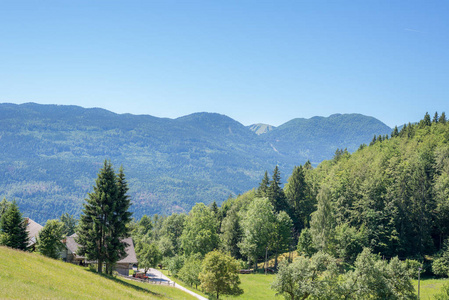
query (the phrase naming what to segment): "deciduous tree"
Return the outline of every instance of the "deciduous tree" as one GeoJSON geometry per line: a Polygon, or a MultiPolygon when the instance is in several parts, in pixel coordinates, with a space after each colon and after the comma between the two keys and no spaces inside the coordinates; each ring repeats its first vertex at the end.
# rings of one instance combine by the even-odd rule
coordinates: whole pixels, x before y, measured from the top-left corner
{"type": "Polygon", "coordinates": [[[240,283],[239,274],[239,263],[229,255],[223,253],[217,250],[214,250],[206,255],[202,265],[202,270],[199,276],[201,283],[201,288],[208,293],[215,295],[218,300],[220,295],[239,295],[243,293],[243,290],[239,287],[240,283]]]}
{"type": "Polygon", "coordinates": [[[210,209],[202,203],[197,203],[192,209],[186,219],[184,229],[181,238],[181,244],[187,256],[192,254],[199,253],[204,256],[207,253],[218,247],[219,237],[217,233],[217,223],[210,209]]]}
{"type": "Polygon", "coordinates": [[[64,248],[64,244],[62,242],[64,235],[64,224],[59,220],[55,219],[53,220],[48,220],[45,225],[39,233],[37,244],[37,250],[42,254],[48,257],[56,259],[60,257],[60,251],[64,248]]]}

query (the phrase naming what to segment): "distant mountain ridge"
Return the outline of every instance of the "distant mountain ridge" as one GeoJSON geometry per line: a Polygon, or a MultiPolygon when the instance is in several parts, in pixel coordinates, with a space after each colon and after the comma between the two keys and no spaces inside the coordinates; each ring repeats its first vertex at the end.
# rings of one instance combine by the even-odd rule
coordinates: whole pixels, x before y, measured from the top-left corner
{"type": "Polygon", "coordinates": [[[236,195],[257,186],[265,170],[271,171],[279,164],[284,183],[295,165],[304,164],[308,159],[315,165],[325,159],[331,159],[337,148],[346,148],[350,151],[355,151],[361,143],[369,143],[374,135],[391,133],[391,128],[374,118],[356,114],[342,115],[333,115],[327,118],[295,119],[260,135],[238,122],[224,115],[213,113],[197,113],[175,119],[159,118],[147,115],[118,114],[99,108],[88,109],[76,106],[46,105],[29,103],[21,105],[0,103],[0,197],[15,198],[24,214],[41,223],[48,219],[59,217],[63,211],[78,215],[83,200],[90,191],[104,159],[110,159],[116,168],[123,164],[129,183],[135,217],[140,218],[143,214],[166,213],[188,211],[197,202],[222,202],[231,194],[236,195]]]}

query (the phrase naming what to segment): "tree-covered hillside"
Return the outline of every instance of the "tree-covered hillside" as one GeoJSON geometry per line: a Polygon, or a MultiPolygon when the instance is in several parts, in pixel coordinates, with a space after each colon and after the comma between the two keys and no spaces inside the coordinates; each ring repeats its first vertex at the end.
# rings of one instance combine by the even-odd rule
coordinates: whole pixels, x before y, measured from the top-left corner
{"type": "Polygon", "coordinates": [[[383,135],[391,133],[391,128],[374,118],[358,114],[334,114],[327,118],[321,117],[315,117],[308,119],[294,119],[267,133],[264,138],[282,155],[292,157],[301,157],[303,161],[310,160],[314,166],[324,160],[331,158],[337,148],[346,148],[351,152],[355,151],[361,143],[366,143],[372,139],[373,135],[383,135]]]}
{"type": "MultiPolygon", "coordinates": [[[[144,214],[165,213],[187,211],[197,202],[222,202],[231,194],[236,195],[255,186],[265,170],[278,165],[282,173],[291,172],[294,165],[303,163],[309,159],[313,162],[321,162],[322,153],[333,153],[335,149],[348,147],[343,139],[335,140],[339,135],[335,131],[336,122],[314,123],[321,133],[331,129],[333,133],[327,140],[317,139],[310,150],[292,151],[306,142],[296,142],[296,138],[303,135],[301,126],[288,125],[290,136],[285,135],[283,129],[286,125],[280,127],[279,136],[276,136],[277,128],[270,132],[259,136],[243,125],[221,114],[198,113],[176,119],[158,118],[146,115],[116,114],[99,108],[87,109],[75,106],[40,105],[29,103],[24,105],[0,104],[0,197],[16,199],[24,215],[41,222],[58,217],[64,212],[77,215],[81,208],[82,201],[92,189],[96,173],[105,159],[110,159],[115,166],[123,165],[128,179],[133,205],[134,216],[138,218],[144,214]]],[[[369,142],[374,134],[384,134],[392,130],[380,130],[379,121],[372,123],[366,121],[369,117],[360,116],[359,120],[352,120],[350,124],[352,137],[356,138],[358,131],[360,135],[357,145],[369,142]]],[[[340,122],[347,122],[342,114],[340,122]]]]}
{"type": "Polygon", "coordinates": [[[444,115],[440,117],[436,114],[432,121],[427,113],[423,120],[417,124],[404,126],[399,133],[395,128],[391,138],[379,137],[367,147],[363,147],[352,154],[340,152],[331,160],[323,162],[315,171],[316,186],[320,186],[320,192],[325,193],[333,208],[330,214],[337,231],[347,225],[362,231],[366,238],[367,245],[375,251],[389,257],[396,255],[402,257],[429,254],[441,249],[443,241],[448,238],[449,214],[449,126],[444,115]]]}

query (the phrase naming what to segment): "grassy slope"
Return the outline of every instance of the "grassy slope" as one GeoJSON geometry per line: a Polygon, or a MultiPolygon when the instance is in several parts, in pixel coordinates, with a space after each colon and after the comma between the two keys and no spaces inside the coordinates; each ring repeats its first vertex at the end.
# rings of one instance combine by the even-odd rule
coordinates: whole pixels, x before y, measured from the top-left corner
{"type": "Polygon", "coordinates": [[[2,299],[47,299],[51,298],[78,299],[156,299],[197,299],[173,287],[161,286],[101,276],[91,272],[84,268],[44,257],[37,254],[18,251],[0,246],[0,290],[2,299]]]}

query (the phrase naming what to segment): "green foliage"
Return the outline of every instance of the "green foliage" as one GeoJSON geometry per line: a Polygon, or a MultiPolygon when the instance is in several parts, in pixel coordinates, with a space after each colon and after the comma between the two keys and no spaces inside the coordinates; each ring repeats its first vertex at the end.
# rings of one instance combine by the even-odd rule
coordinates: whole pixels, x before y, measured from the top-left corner
{"type": "Polygon", "coordinates": [[[48,220],[46,224],[39,233],[39,237],[37,241],[37,250],[42,254],[46,256],[57,260],[60,256],[60,252],[64,247],[62,240],[64,236],[65,224],[55,218],[54,220],[48,220]]]}
{"type": "Polygon", "coordinates": [[[260,183],[256,193],[257,197],[261,198],[266,197],[268,197],[269,181],[268,173],[269,172],[265,171],[264,176],[261,182],[260,183]]]}
{"type": "Polygon", "coordinates": [[[447,283],[442,287],[441,292],[433,296],[433,299],[436,300],[445,300],[449,299],[449,283],[447,283]]]}
{"type": "Polygon", "coordinates": [[[276,291],[276,295],[283,295],[285,299],[297,300],[309,298],[316,299],[334,299],[338,298],[338,268],[335,259],[331,256],[322,252],[319,252],[310,258],[303,257],[299,257],[290,265],[286,261],[282,261],[278,274],[270,287],[276,291]]]}
{"type": "Polygon", "coordinates": [[[314,245],[313,240],[313,238],[311,232],[309,228],[306,228],[302,230],[298,240],[297,249],[299,255],[304,255],[302,256],[310,257],[317,252],[317,250],[314,245]]]}
{"type": "Polygon", "coordinates": [[[179,272],[182,268],[184,264],[184,259],[183,257],[179,255],[176,255],[168,259],[168,269],[172,275],[177,276],[179,272]]]}
{"type": "Polygon", "coordinates": [[[274,209],[270,202],[267,198],[255,198],[249,205],[248,209],[242,218],[242,222],[241,224],[243,232],[243,236],[242,240],[238,245],[241,250],[241,253],[247,257],[249,262],[255,263],[257,269],[257,262],[258,258],[263,257],[267,247],[272,247],[272,235],[274,231],[274,225],[276,222],[276,218],[274,213],[274,209]]]}
{"type": "Polygon", "coordinates": [[[413,286],[411,282],[409,271],[406,265],[400,261],[397,257],[393,258],[389,263],[383,260],[377,255],[372,254],[367,247],[358,256],[354,265],[356,269],[345,274],[345,281],[342,290],[347,299],[410,299],[416,299],[413,286]]]}
{"type": "Polygon", "coordinates": [[[164,219],[161,230],[161,235],[167,238],[172,248],[173,253],[178,253],[181,248],[181,242],[180,237],[184,229],[186,219],[187,215],[182,213],[180,214],[173,214],[164,219]]]}
{"type": "Polygon", "coordinates": [[[11,204],[7,205],[8,207],[1,217],[0,222],[0,239],[1,245],[21,250],[27,250],[28,246],[29,238],[28,233],[26,229],[27,225],[27,221],[23,218],[15,201],[14,200],[11,204]]]}
{"type": "Polygon", "coordinates": [[[286,197],[284,191],[281,186],[281,182],[280,171],[278,167],[279,166],[276,166],[273,172],[272,179],[269,183],[269,184],[267,192],[267,196],[274,208],[275,212],[278,212],[288,210],[288,207],[286,197]]]}
{"type": "Polygon", "coordinates": [[[67,214],[69,213],[65,213],[61,215],[60,220],[63,224],[64,228],[63,229],[63,234],[66,236],[70,236],[74,234],[75,233],[78,222],[78,220],[72,215],[67,214]]]}
{"type": "Polygon", "coordinates": [[[199,275],[202,269],[201,266],[202,263],[200,255],[193,255],[187,258],[186,258],[183,266],[180,270],[178,274],[178,277],[184,282],[190,285],[191,286],[195,285],[196,289],[200,283],[201,285],[201,281],[199,279],[199,275]]]}
{"type": "Polygon", "coordinates": [[[309,225],[311,213],[315,210],[316,199],[311,186],[306,177],[306,173],[311,171],[304,166],[294,167],[291,177],[289,177],[288,182],[284,188],[286,197],[288,199],[290,215],[294,224],[295,229],[298,234],[302,229],[309,225]]]}
{"type": "Polygon", "coordinates": [[[272,286],[276,291],[278,295],[283,295],[287,299],[409,299],[416,299],[416,297],[407,266],[396,257],[388,263],[372,253],[367,247],[358,256],[354,265],[354,270],[346,273],[340,273],[335,258],[322,252],[318,252],[310,258],[303,257],[299,257],[291,264],[283,262],[272,286]]]}
{"type": "Polygon", "coordinates": [[[241,219],[238,212],[236,208],[233,207],[228,211],[227,215],[223,220],[221,227],[220,243],[221,247],[226,253],[230,253],[234,258],[241,258],[240,251],[238,245],[241,241],[243,234],[241,224],[241,219]]]}
{"type": "Polygon", "coordinates": [[[1,216],[6,212],[8,208],[11,203],[6,200],[6,198],[3,198],[1,202],[0,203],[0,218],[1,220],[1,216]]]}
{"type": "Polygon", "coordinates": [[[112,273],[112,265],[126,255],[125,249],[127,244],[121,240],[129,236],[127,224],[130,222],[130,214],[127,210],[130,205],[130,201],[126,193],[127,189],[122,170],[116,176],[110,162],[105,161],[103,167],[99,172],[93,192],[88,194],[81,217],[77,240],[80,245],[78,251],[80,255],[85,255],[88,260],[98,260],[98,272],[102,273],[102,266],[103,262],[107,262],[107,272],[112,273]]]}
{"type": "Polygon", "coordinates": [[[433,273],[440,276],[449,277],[449,240],[446,240],[442,249],[434,260],[432,264],[432,269],[433,273]]]}
{"type": "Polygon", "coordinates": [[[358,231],[356,228],[352,227],[346,223],[339,225],[335,228],[335,236],[333,241],[334,245],[332,247],[338,258],[340,258],[349,263],[353,263],[358,255],[363,249],[367,242],[366,234],[363,225],[358,231]]]}
{"type": "Polygon", "coordinates": [[[278,263],[278,254],[288,251],[292,243],[292,235],[293,223],[291,219],[285,211],[282,211],[277,214],[272,233],[270,249],[275,252],[275,269],[277,269],[278,263]]]}
{"type": "Polygon", "coordinates": [[[217,224],[213,215],[212,214],[210,209],[202,203],[197,203],[190,212],[185,221],[185,227],[181,236],[181,245],[187,255],[198,253],[204,256],[207,253],[218,247],[219,237],[217,233],[217,224]]]}
{"type": "Polygon", "coordinates": [[[139,263],[139,267],[143,267],[145,271],[145,273],[151,268],[155,268],[162,259],[162,255],[158,248],[154,243],[148,244],[145,243],[139,247],[139,251],[135,254],[137,254],[138,261],[139,263]]]}
{"type": "Polygon", "coordinates": [[[411,278],[416,279],[418,279],[418,274],[423,273],[424,268],[423,267],[423,263],[420,262],[416,260],[410,259],[406,259],[404,262],[405,265],[408,270],[409,273],[411,278]]]}
{"type": "Polygon", "coordinates": [[[331,197],[331,191],[327,186],[323,185],[318,195],[317,200],[317,210],[312,213],[311,222],[311,232],[315,247],[319,250],[324,251],[329,251],[334,237],[335,229],[335,216],[334,209],[331,197]]]}
{"type": "Polygon", "coordinates": [[[208,253],[203,260],[201,273],[198,275],[201,282],[201,288],[208,293],[215,294],[218,300],[220,295],[238,295],[243,293],[243,290],[239,287],[240,283],[239,275],[239,263],[234,259],[232,257],[217,250],[208,253]]]}

